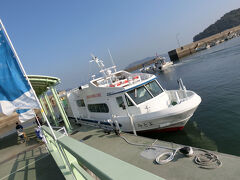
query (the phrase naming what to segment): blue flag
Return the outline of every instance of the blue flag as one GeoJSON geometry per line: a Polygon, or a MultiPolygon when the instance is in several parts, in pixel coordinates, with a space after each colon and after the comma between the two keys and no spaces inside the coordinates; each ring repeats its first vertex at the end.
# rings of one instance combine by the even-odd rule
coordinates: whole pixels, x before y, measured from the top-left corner
{"type": "Polygon", "coordinates": [[[34,95],[33,91],[27,81],[17,61],[16,56],[13,52],[6,38],[7,37],[5,33],[4,29],[1,25],[0,28],[0,113],[2,113],[6,115],[8,115],[12,114],[15,110],[20,109],[30,109],[39,108],[38,102],[37,101],[34,95]]]}
{"type": "Polygon", "coordinates": [[[15,111],[18,113],[20,122],[24,122],[31,119],[35,118],[35,112],[31,109],[20,109],[15,111]]]}

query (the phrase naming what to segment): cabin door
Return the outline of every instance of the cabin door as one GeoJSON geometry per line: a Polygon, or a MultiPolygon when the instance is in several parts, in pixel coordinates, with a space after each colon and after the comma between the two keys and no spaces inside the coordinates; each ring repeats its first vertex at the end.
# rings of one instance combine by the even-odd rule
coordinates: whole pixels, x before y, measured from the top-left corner
{"type": "Polygon", "coordinates": [[[86,107],[81,107],[80,109],[80,113],[82,117],[83,118],[87,118],[87,111],[86,107]]]}
{"type": "Polygon", "coordinates": [[[81,118],[87,118],[88,116],[87,115],[87,111],[84,100],[82,99],[80,99],[76,101],[77,104],[79,108],[79,114],[81,118]]]}
{"type": "Polygon", "coordinates": [[[122,96],[118,96],[117,98],[116,96],[116,101],[118,105],[118,108],[115,115],[120,116],[126,117],[127,116],[126,105],[124,101],[122,96]]]}

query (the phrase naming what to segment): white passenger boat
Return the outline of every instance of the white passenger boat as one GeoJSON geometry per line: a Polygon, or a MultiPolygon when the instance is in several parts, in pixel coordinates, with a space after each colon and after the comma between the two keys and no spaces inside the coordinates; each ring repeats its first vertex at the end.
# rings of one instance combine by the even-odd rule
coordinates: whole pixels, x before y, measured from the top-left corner
{"type": "Polygon", "coordinates": [[[156,57],[154,59],[155,63],[151,65],[145,67],[144,65],[140,70],[140,72],[145,73],[155,73],[159,71],[163,71],[174,64],[173,63],[171,60],[170,62],[166,61],[166,59],[167,58],[163,57],[156,55],[156,57]]]}
{"type": "Polygon", "coordinates": [[[144,67],[140,69],[140,72],[145,73],[155,73],[156,72],[156,68],[154,64],[154,66],[150,65],[151,66],[144,67]]]}
{"type": "Polygon", "coordinates": [[[129,132],[134,132],[160,130],[181,130],[192,116],[200,103],[202,98],[192,91],[186,90],[180,80],[180,90],[164,90],[157,80],[155,75],[143,73],[131,73],[124,71],[116,71],[116,67],[105,68],[102,61],[96,57],[93,56],[93,60],[97,63],[103,76],[99,78],[91,80],[90,83],[72,90],[67,93],[67,97],[74,117],[78,123],[100,126],[109,126],[114,127],[118,126],[122,131],[129,132]]]}
{"type": "Polygon", "coordinates": [[[165,57],[161,57],[157,56],[158,60],[155,64],[156,70],[158,70],[162,71],[173,65],[173,62],[172,61],[168,62],[167,62],[165,57]]]}

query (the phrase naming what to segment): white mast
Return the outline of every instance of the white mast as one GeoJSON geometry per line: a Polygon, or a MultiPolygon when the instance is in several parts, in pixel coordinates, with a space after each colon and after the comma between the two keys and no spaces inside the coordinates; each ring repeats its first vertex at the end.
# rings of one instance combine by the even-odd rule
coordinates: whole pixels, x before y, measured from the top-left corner
{"type": "Polygon", "coordinates": [[[96,63],[99,67],[100,68],[100,72],[105,76],[103,77],[107,77],[107,75],[104,68],[105,68],[105,67],[102,60],[98,59],[97,57],[92,54],[91,53],[92,59],[90,62],[94,62],[92,61],[96,62],[96,63]]]}
{"type": "Polygon", "coordinates": [[[109,49],[108,47],[108,52],[110,56],[113,66],[115,73],[116,71],[116,66],[113,59],[109,49]]]}
{"type": "Polygon", "coordinates": [[[108,83],[112,83],[113,82],[113,78],[114,74],[113,76],[112,71],[113,68],[116,73],[116,66],[108,67],[110,68],[105,68],[105,64],[104,66],[103,61],[98,58],[92,54],[91,53],[92,59],[90,62],[94,62],[92,61],[96,62],[96,63],[100,69],[99,73],[100,72],[102,73],[104,78],[106,79],[108,83]]]}

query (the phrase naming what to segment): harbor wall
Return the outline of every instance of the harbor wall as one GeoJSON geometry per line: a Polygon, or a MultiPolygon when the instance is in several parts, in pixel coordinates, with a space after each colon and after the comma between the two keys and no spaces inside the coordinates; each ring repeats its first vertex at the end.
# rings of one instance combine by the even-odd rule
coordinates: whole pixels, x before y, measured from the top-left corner
{"type": "MultiPolygon", "coordinates": [[[[171,61],[175,61],[192,54],[197,53],[196,48],[210,44],[215,42],[219,40],[227,40],[231,38],[232,38],[232,34],[236,33],[236,31],[239,35],[240,31],[240,25],[238,26],[237,26],[219,33],[206,38],[200,40],[180,47],[172,50],[168,52],[168,54],[170,58],[171,61]]],[[[155,63],[156,62],[156,58],[155,58],[142,63],[141,63],[132,67],[126,68],[125,70],[129,72],[132,72],[142,68],[144,66],[148,66],[155,63]]]]}
{"type": "Polygon", "coordinates": [[[186,45],[180,47],[170,51],[168,53],[171,60],[171,61],[175,61],[180,59],[186,56],[191,55],[191,54],[196,53],[196,48],[199,47],[203,46],[207,44],[210,44],[219,40],[226,40],[230,39],[232,34],[240,31],[240,25],[238,26],[237,26],[219,33],[206,38],[200,40],[186,45]]]}

